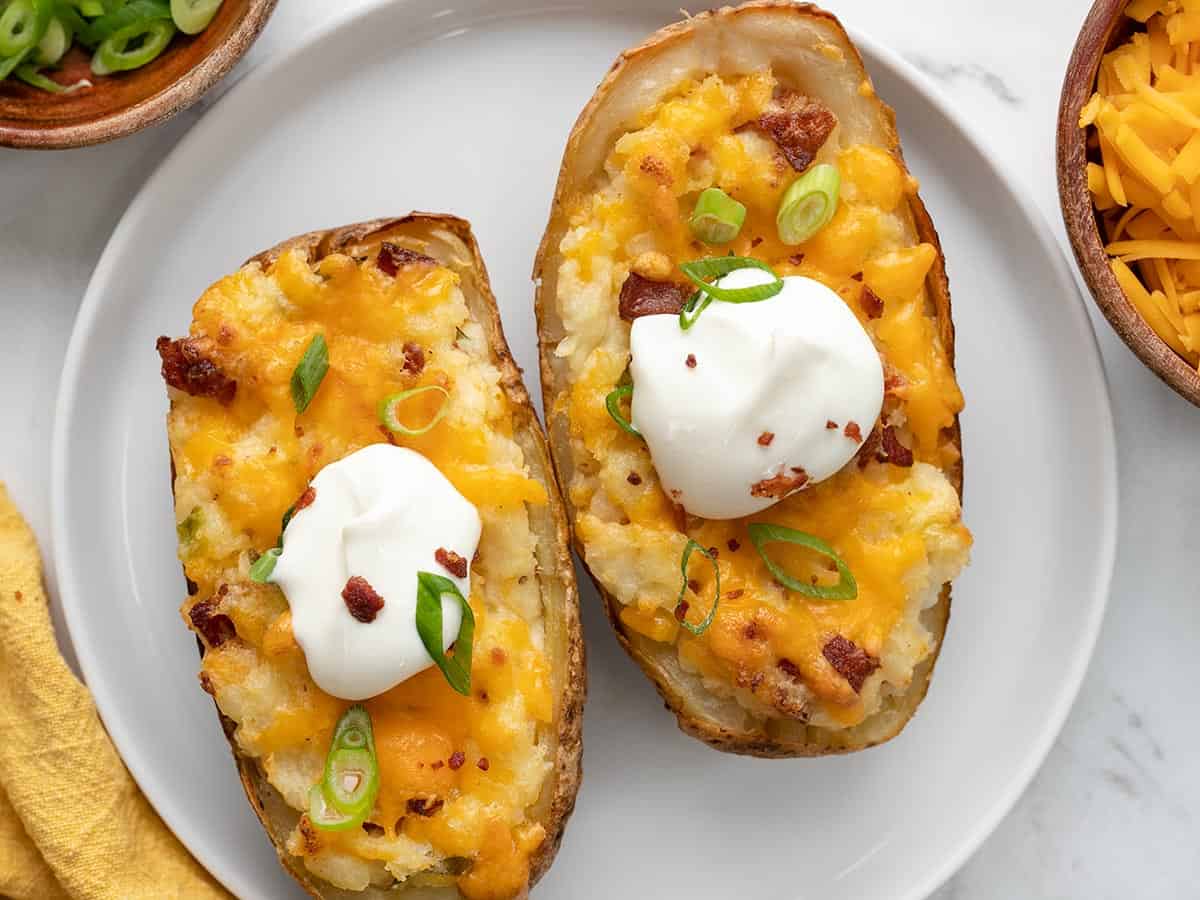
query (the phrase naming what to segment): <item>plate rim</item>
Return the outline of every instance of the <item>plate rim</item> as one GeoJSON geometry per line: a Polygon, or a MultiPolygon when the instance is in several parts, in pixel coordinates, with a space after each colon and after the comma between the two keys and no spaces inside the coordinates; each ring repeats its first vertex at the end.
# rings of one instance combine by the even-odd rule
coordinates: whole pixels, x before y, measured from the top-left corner
{"type": "MultiPolygon", "coordinates": [[[[1091,663],[1111,594],[1119,523],[1119,472],[1111,392],[1098,340],[1076,278],[1045,217],[1000,159],[979,137],[936,83],[894,50],[858,28],[846,26],[852,40],[865,57],[916,92],[981,159],[988,175],[1000,186],[1032,228],[1063,290],[1061,300],[1080,323],[1088,349],[1085,364],[1093,370],[1090,380],[1101,415],[1097,426],[1103,439],[1092,448],[1104,476],[1098,552],[1091,586],[1085,593],[1091,600],[1080,642],[1041,731],[1030,741],[1023,762],[1003,785],[991,808],[979,817],[935,867],[899,900],[923,900],[949,880],[993,833],[1028,788],[1061,733],[1091,663]]],[[[65,486],[68,472],[70,415],[75,405],[83,351],[102,311],[105,286],[128,233],[151,204],[151,195],[175,158],[194,137],[210,127],[229,98],[254,91],[297,55],[389,6],[405,6],[405,0],[369,0],[306,29],[290,46],[280,48],[248,72],[217,99],[156,165],[121,215],[96,263],[79,307],[67,346],[54,408],[50,474],[52,561],[67,635],[101,719],[132,778],[174,835],[213,878],[237,895],[242,879],[220,860],[196,848],[180,834],[187,831],[187,814],[165,814],[153,791],[147,789],[138,774],[139,746],[123,724],[120,697],[104,688],[103,663],[83,637],[86,602],[66,550],[71,545],[65,486]]],[[[579,11],[578,5],[567,0],[554,6],[558,12],[579,11]]],[[[527,7],[519,0],[505,2],[514,13],[527,7]]],[[[490,10],[483,18],[494,19],[501,10],[490,10]]]]}

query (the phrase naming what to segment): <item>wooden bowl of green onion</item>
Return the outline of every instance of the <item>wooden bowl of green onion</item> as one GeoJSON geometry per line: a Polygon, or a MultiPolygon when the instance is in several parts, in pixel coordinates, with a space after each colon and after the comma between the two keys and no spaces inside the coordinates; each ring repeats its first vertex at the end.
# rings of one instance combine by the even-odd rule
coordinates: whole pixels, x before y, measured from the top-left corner
{"type": "Polygon", "coordinates": [[[60,149],[106,142],[162,121],[196,101],[244,55],[274,10],[277,0],[0,0],[0,147],[60,149]]]}

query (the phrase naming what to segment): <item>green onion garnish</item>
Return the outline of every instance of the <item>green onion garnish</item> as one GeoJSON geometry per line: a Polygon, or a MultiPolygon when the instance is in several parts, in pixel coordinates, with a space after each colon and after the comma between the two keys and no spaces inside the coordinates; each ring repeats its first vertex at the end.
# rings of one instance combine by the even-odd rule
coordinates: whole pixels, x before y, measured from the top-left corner
{"type": "Polygon", "coordinates": [[[635,437],[642,438],[640,431],[622,414],[620,407],[621,400],[627,397],[632,397],[633,389],[633,384],[625,384],[617,387],[606,396],[605,405],[609,414],[618,425],[626,432],[635,437]]]}
{"type": "Polygon", "coordinates": [[[724,244],[736,238],[745,220],[747,207],[730,197],[719,188],[710,187],[699,194],[693,213],[689,220],[689,226],[693,235],[698,239],[708,244],[724,244]]]}
{"type": "Polygon", "coordinates": [[[32,51],[30,48],[20,53],[10,57],[0,57],[0,80],[4,79],[16,69],[20,66],[22,62],[32,51]]]}
{"type": "Polygon", "coordinates": [[[195,539],[199,530],[203,523],[203,510],[198,506],[193,508],[185,518],[177,524],[176,528],[178,541],[182,544],[189,543],[195,539]]]}
{"type": "Polygon", "coordinates": [[[36,46],[47,30],[53,9],[50,0],[11,0],[0,14],[0,57],[10,58],[30,50],[36,46]]]}
{"type": "Polygon", "coordinates": [[[268,582],[282,551],[280,547],[270,549],[258,557],[250,568],[250,577],[253,582],[262,583],[268,582]]]}
{"type": "Polygon", "coordinates": [[[291,377],[290,385],[292,397],[297,414],[303,413],[309,406],[329,368],[328,348],[324,336],[318,333],[312,339],[291,377]]]}
{"type": "Polygon", "coordinates": [[[783,287],[783,280],[768,266],[759,260],[748,257],[727,256],[706,258],[683,263],[679,266],[687,278],[701,291],[717,300],[734,303],[755,302],[767,299],[779,293],[783,287]],[[723,288],[709,283],[709,279],[716,279],[743,268],[756,268],[767,272],[774,278],[772,282],[740,288],[723,288]]]}
{"type": "Polygon", "coordinates": [[[171,16],[179,29],[183,34],[194,35],[205,29],[215,16],[221,5],[222,0],[171,0],[170,7],[171,16]]]}
{"type": "Polygon", "coordinates": [[[103,75],[139,68],[158,57],[167,46],[176,32],[176,28],[170,20],[142,20],[115,32],[100,43],[92,59],[91,68],[94,75],[103,75]]]}
{"type": "Polygon", "coordinates": [[[327,756],[321,783],[310,789],[310,819],[316,827],[327,830],[340,831],[361,825],[373,810],[380,786],[379,771],[370,716],[363,706],[357,704],[347,709],[338,722],[327,756]]]}
{"type": "Polygon", "coordinates": [[[683,579],[677,602],[675,614],[680,625],[696,636],[703,634],[709,627],[714,619],[720,598],[720,573],[715,557],[699,543],[693,539],[689,539],[685,547],[681,560],[681,571],[683,579]],[[698,626],[687,621],[685,614],[687,607],[683,607],[685,594],[689,586],[687,573],[690,556],[694,550],[699,550],[712,564],[715,582],[715,591],[713,603],[708,613],[698,626]]]}
{"type": "Polygon", "coordinates": [[[679,316],[679,323],[681,330],[687,331],[698,319],[700,315],[712,301],[712,296],[701,291],[695,291],[681,309],[679,316]]]}
{"type": "MultiPolygon", "coordinates": [[[[130,0],[120,3],[104,3],[104,12],[85,25],[84,30],[79,33],[80,40],[96,46],[123,29],[157,20],[171,20],[169,0],[130,0]]],[[[92,15],[86,11],[83,15],[92,15]]]]}
{"type": "Polygon", "coordinates": [[[847,600],[856,598],[858,593],[855,578],[841,557],[824,541],[809,533],[779,525],[768,523],[751,523],[748,527],[749,536],[756,550],[777,582],[790,590],[815,598],[827,600],[847,600]],[[764,545],[776,542],[788,543],[806,547],[831,560],[835,565],[840,575],[839,583],[830,586],[818,585],[794,578],[769,557],[764,549],[764,545]]]}
{"type": "Polygon", "coordinates": [[[30,85],[53,94],[62,94],[71,93],[81,88],[90,86],[90,82],[85,79],[80,80],[69,86],[59,84],[41,73],[35,66],[28,64],[17,66],[15,73],[16,77],[30,85]]]}
{"type": "Polygon", "coordinates": [[[840,175],[836,166],[829,164],[820,164],[812,167],[793,182],[783,196],[777,216],[778,233],[782,242],[789,245],[799,244],[809,239],[830,221],[836,211],[840,186],[840,175]]]}
{"type": "Polygon", "coordinates": [[[449,391],[438,385],[426,385],[391,394],[383,399],[378,406],[378,416],[383,425],[393,432],[411,436],[421,435],[429,431],[439,423],[449,410],[449,391]],[[443,402],[434,415],[424,426],[413,428],[401,423],[397,414],[399,405],[404,400],[433,391],[443,395],[443,402]]]}
{"type": "Polygon", "coordinates": [[[33,61],[37,65],[41,66],[57,64],[69,49],[73,35],[61,18],[55,15],[49,22],[45,32],[37,45],[33,61]]]}
{"type": "Polygon", "coordinates": [[[419,570],[417,574],[417,593],[416,626],[425,648],[455,691],[466,696],[470,696],[472,648],[475,620],[470,606],[453,581],[446,577],[419,570]],[[454,656],[447,656],[443,649],[443,627],[442,598],[448,595],[458,600],[462,609],[462,620],[459,633],[453,644],[454,656]]]}

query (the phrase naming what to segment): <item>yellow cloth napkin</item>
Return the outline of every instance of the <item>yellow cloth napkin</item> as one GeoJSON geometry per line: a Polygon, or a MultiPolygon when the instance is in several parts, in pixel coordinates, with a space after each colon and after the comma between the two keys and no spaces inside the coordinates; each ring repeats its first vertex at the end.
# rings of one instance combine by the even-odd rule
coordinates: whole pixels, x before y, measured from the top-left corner
{"type": "Polygon", "coordinates": [[[225,898],[229,896],[189,854],[160,820],[128,774],[102,726],[88,691],[74,676],[57,650],[42,583],[41,564],[35,538],[0,482],[0,894],[17,900],[179,898],[225,898]]]}

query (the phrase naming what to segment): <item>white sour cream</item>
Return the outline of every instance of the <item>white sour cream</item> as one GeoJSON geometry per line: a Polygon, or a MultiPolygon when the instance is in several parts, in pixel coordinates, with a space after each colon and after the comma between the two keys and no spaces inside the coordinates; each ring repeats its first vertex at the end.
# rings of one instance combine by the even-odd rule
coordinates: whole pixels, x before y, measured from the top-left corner
{"type": "MultiPolygon", "coordinates": [[[[827,286],[806,277],[788,276],[780,293],[770,299],[749,303],[712,302],[688,331],[681,330],[677,315],[646,315],[635,320],[631,330],[632,422],[644,437],[664,489],[690,513],[715,520],[748,516],[777,503],[782,496],[753,496],[753,486],[778,476],[798,478],[797,467],[807,476],[806,486],[830,477],[854,457],[861,443],[844,432],[852,421],[865,440],[879,415],[883,397],[882,362],[868,334],[841,298],[827,286]]],[[[736,288],[770,282],[770,274],[753,268],[734,271],[717,282],[721,287],[736,288]]]]}
{"type": "MultiPolygon", "coordinates": [[[[321,469],[310,484],[316,494],[310,506],[296,512],[284,532],[282,552],[270,579],[283,590],[291,609],[294,635],[305,655],[310,674],[322,691],[346,700],[362,700],[384,692],[434,664],[416,629],[415,617],[418,570],[452,578],[465,598],[470,596],[470,575],[457,579],[434,559],[439,547],[472,560],[482,531],[478,512],[430,461],[413,450],[375,443],[321,469]],[[371,623],[353,617],[342,595],[351,576],[363,577],[384,602],[371,623]]],[[[443,649],[448,648],[458,634],[463,613],[457,600],[443,598],[443,649]]]]}

